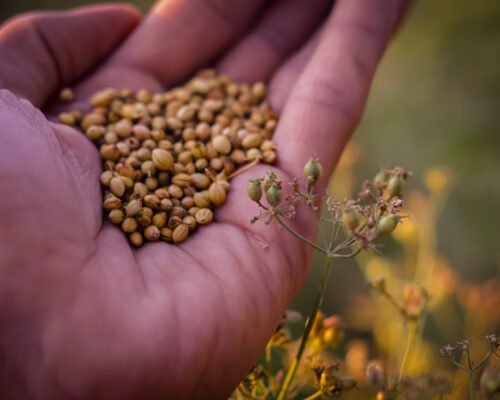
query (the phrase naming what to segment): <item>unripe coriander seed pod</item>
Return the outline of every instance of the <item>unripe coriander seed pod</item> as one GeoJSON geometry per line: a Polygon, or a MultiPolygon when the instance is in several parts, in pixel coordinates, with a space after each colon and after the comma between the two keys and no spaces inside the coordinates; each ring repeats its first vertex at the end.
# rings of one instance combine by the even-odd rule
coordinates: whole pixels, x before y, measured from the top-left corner
{"type": "Polygon", "coordinates": [[[387,171],[383,170],[382,170],[378,172],[374,178],[373,183],[374,187],[379,189],[385,187],[389,179],[389,175],[387,171]]]}
{"type": "Polygon", "coordinates": [[[394,214],[390,214],[390,215],[385,216],[380,219],[377,224],[377,233],[380,235],[384,235],[392,233],[395,229],[401,218],[394,214]]]}
{"type": "Polygon", "coordinates": [[[316,183],[320,178],[322,175],[323,170],[321,165],[317,158],[311,158],[306,164],[304,168],[304,177],[309,181],[312,183],[316,183]]]}
{"type": "Polygon", "coordinates": [[[249,180],[249,184],[247,190],[248,197],[255,202],[259,202],[262,196],[262,189],[260,181],[256,179],[249,180]]]}
{"type": "Polygon", "coordinates": [[[352,208],[346,208],[343,213],[342,216],[343,223],[345,227],[348,231],[353,231],[358,227],[360,222],[359,217],[359,213],[358,215],[357,211],[352,208]]]}
{"type": "Polygon", "coordinates": [[[281,188],[277,185],[272,185],[266,192],[266,198],[268,202],[271,206],[275,207],[279,205],[282,199],[282,192],[281,188]]]}
{"type": "Polygon", "coordinates": [[[265,175],[262,184],[264,191],[267,192],[270,187],[276,183],[278,178],[276,174],[272,171],[268,171],[265,175]]]}
{"type": "Polygon", "coordinates": [[[387,193],[390,198],[398,196],[402,193],[403,188],[404,184],[404,180],[402,176],[398,175],[393,175],[389,180],[387,186],[387,193]]]}

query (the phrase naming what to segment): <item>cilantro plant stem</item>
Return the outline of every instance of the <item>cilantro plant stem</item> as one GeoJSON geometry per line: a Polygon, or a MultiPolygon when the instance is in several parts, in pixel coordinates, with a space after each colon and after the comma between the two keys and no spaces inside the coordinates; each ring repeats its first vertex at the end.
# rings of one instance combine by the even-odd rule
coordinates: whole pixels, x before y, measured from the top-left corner
{"type": "Polygon", "coordinates": [[[415,321],[409,321],[408,324],[407,340],[406,341],[405,348],[401,362],[398,377],[398,382],[400,382],[404,374],[407,365],[409,360],[413,345],[416,334],[417,327],[415,321]]]}
{"type": "Polygon", "coordinates": [[[278,215],[275,215],[274,217],[276,221],[281,226],[291,234],[304,242],[316,250],[324,254],[327,254],[327,251],[313,242],[306,238],[304,236],[297,232],[286,224],[278,215]]]}
{"type": "Polygon", "coordinates": [[[465,352],[466,352],[467,361],[468,369],[467,367],[468,376],[469,396],[469,400],[474,400],[475,398],[474,388],[473,375],[474,370],[471,359],[470,355],[470,351],[468,347],[467,347],[465,352]]]}
{"type": "Polygon", "coordinates": [[[298,351],[293,361],[277,396],[277,400],[284,400],[299,366],[303,354],[311,331],[316,320],[320,307],[322,303],[327,285],[332,268],[332,257],[327,257],[326,264],[321,281],[320,285],[318,289],[312,310],[303,333],[298,351]]]}

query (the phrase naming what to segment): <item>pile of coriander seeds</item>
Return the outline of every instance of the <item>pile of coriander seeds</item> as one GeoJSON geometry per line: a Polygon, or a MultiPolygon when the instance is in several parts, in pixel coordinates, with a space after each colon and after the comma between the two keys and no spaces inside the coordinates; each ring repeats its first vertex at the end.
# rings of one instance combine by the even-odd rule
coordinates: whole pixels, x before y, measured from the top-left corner
{"type": "MultiPolygon", "coordinates": [[[[84,115],[78,111],[66,112],[59,115],[60,122],[80,127],[98,147],[103,161],[103,171],[100,178],[104,191],[103,207],[110,222],[121,227],[133,245],[141,246],[144,242],[162,240],[173,243],[181,243],[200,226],[213,222],[213,210],[225,202],[230,185],[230,179],[243,170],[259,162],[271,164],[276,160],[275,146],[271,139],[277,123],[277,115],[266,98],[266,87],[261,81],[252,85],[236,83],[226,76],[217,74],[211,69],[199,73],[184,85],[164,92],[152,94],[145,90],[138,91],[105,89],[94,94],[90,100],[92,111],[84,115]]],[[[66,88],[61,94],[61,100],[71,99],[71,95],[66,88]]]]}

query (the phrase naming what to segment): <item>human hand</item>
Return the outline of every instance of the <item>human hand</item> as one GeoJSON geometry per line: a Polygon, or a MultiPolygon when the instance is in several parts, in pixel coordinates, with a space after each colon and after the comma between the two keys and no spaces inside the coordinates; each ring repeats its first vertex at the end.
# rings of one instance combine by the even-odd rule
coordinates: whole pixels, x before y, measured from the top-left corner
{"type": "MultiPolygon", "coordinates": [[[[293,295],[306,277],[309,254],[299,241],[270,226],[248,224],[257,209],[245,196],[248,178],[263,175],[259,166],[233,179],[227,203],[216,214],[216,222],[204,228],[183,244],[151,243],[133,251],[120,230],[102,222],[99,180],[100,162],[96,149],[77,130],[48,121],[36,108],[52,113],[47,101],[62,85],[75,84],[78,100],[85,101],[92,92],[108,86],[156,91],[190,76],[195,70],[216,60],[217,69],[241,80],[270,80],[270,100],[282,113],[274,139],[279,149],[277,169],[283,178],[299,176],[307,159],[315,152],[329,175],[359,119],[376,65],[408,1],[339,0],[319,32],[315,30],[330,7],[329,1],[276,1],[265,9],[262,1],[248,2],[186,1],[162,1],[140,25],[137,13],[126,6],[102,6],[61,13],[33,14],[10,21],[0,29],[0,88],[0,115],[1,127],[0,166],[0,397],[12,399],[35,398],[46,399],[73,398],[111,399],[143,398],[226,398],[256,359],[293,295]],[[267,252],[262,251],[261,242],[271,244],[267,252]],[[250,27],[258,15],[260,22],[250,27]],[[12,93],[31,101],[19,100],[12,93]]],[[[307,215],[299,215],[295,223],[300,231],[314,236],[314,227],[307,215]]]]}

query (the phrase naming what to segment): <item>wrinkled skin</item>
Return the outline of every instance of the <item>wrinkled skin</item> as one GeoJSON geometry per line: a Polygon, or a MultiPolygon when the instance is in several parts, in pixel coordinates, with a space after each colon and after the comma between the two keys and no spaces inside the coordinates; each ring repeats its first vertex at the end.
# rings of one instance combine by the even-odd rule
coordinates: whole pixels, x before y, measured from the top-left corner
{"type": "MultiPolygon", "coordinates": [[[[304,164],[313,153],[319,157],[329,175],[360,117],[374,70],[407,5],[407,1],[372,0],[339,0],[334,8],[329,1],[282,0],[267,4],[263,1],[172,0],[161,2],[144,19],[132,8],[120,5],[92,7],[68,12],[31,14],[8,21],[0,30],[0,256],[0,397],[7,399],[86,399],[226,398],[257,358],[287,305],[306,276],[309,254],[301,243],[275,227],[248,223],[258,208],[244,194],[249,177],[261,176],[265,167],[256,167],[233,180],[227,203],[216,212],[216,222],[198,232],[181,246],[150,242],[139,250],[131,249],[120,229],[103,222],[99,182],[100,162],[96,149],[79,131],[50,121],[57,111],[49,100],[64,85],[76,86],[78,101],[84,102],[92,92],[106,86],[159,91],[189,77],[196,69],[211,65],[241,81],[268,80],[271,102],[282,114],[275,138],[279,151],[278,171],[282,178],[300,176],[304,164]]],[[[292,224],[304,234],[314,238],[314,228],[308,214],[301,212],[292,224]]]]}

